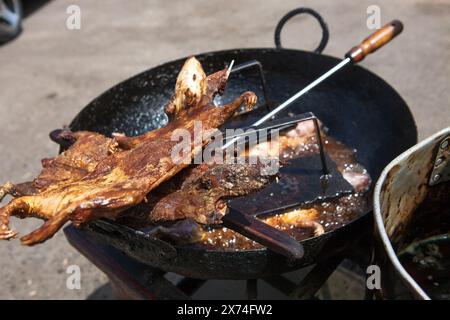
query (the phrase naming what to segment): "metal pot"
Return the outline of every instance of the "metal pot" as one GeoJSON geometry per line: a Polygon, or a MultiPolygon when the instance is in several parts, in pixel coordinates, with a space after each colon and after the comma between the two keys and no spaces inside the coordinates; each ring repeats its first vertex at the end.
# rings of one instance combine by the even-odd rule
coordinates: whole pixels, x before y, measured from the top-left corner
{"type": "MultiPolygon", "coordinates": [[[[423,250],[433,244],[435,250],[444,250],[444,246],[448,248],[450,243],[448,235],[448,219],[437,218],[437,214],[449,214],[448,203],[450,188],[449,175],[450,161],[449,157],[450,143],[450,127],[439,132],[404,152],[389,164],[382,172],[374,190],[374,211],[376,240],[375,245],[373,262],[379,266],[381,271],[381,289],[376,293],[376,297],[386,299],[431,299],[429,291],[425,291],[423,283],[417,273],[413,273],[404,258],[408,255],[418,263],[423,263],[431,258],[424,256],[423,250]],[[428,210],[424,211],[423,207],[434,208],[432,212],[428,210]],[[438,192],[440,197],[429,196],[438,192]],[[418,256],[420,250],[421,257],[418,256]]],[[[441,260],[449,258],[439,254],[441,260]]]]}

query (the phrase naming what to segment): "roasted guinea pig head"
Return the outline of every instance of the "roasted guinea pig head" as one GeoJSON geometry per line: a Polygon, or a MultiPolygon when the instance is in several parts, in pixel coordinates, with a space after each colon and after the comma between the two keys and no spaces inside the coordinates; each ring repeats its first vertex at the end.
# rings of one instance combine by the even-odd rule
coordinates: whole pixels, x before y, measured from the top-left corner
{"type": "Polygon", "coordinates": [[[177,78],[174,95],[170,100],[165,109],[168,116],[172,118],[178,114],[182,110],[194,106],[199,103],[201,98],[206,92],[206,75],[199,61],[194,57],[190,57],[184,64],[182,69],[177,78]]]}
{"type": "Polygon", "coordinates": [[[228,69],[219,71],[208,76],[207,77],[199,61],[194,57],[190,57],[184,64],[182,69],[177,78],[174,95],[166,106],[165,111],[168,116],[172,119],[178,115],[180,111],[194,106],[200,103],[201,99],[210,99],[217,94],[222,95],[225,89],[229,74],[231,70],[231,64],[228,69]]]}
{"type": "Polygon", "coordinates": [[[22,244],[31,245],[42,242],[53,236],[67,221],[72,221],[75,226],[104,217],[115,219],[125,210],[143,201],[148,193],[189,165],[191,159],[210,141],[210,137],[203,134],[199,145],[196,141],[189,141],[187,151],[183,156],[183,161],[175,161],[172,156],[172,151],[179,143],[172,135],[178,129],[183,129],[190,136],[194,136],[194,127],[200,122],[205,133],[216,129],[227,121],[243,103],[250,108],[256,104],[256,95],[251,92],[246,92],[229,104],[218,107],[213,104],[214,96],[223,91],[230,71],[226,69],[205,77],[202,67],[195,58],[190,58],[181,71],[171,103],[175,106],[170,108],[172,120],[164,127],[136,137],[127,137],[123,135],[116,135],[110,138],[91,132],[71,132],[67,129],[53,134],[56,141],[62,133],[62,138],[73,143],[65,152],[55,158],[43,160],[43,171],[34,181],[19,185],[7,183],[0,190],[0,198],[9,193],[15,198],[0,210],[0,239],[10,239],[17,233],[9,228],[9,218],[13,215],[20,218],[35,217],[47,220],[40,228],[21,238],[22,244]]]}

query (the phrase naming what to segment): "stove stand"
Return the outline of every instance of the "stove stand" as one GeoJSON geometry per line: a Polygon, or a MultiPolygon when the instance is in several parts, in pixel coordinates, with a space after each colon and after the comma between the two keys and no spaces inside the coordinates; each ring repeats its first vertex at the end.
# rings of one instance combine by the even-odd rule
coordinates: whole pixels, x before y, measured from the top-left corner
{"type": "Polygon", "coordinates": [[[260,298],[271,299],[359,299],[370,298],[370,294],[366,293],[365,286],[365,275],[364,271],[370,260],[371,245],[370,241],[360,241],[358,248],[353,248],[320,263],[288,274],[272,276],[264,279],[238,280],[202,280],[183,277],[172,273],[167,273],[158,269],[153,268],[127,256],[112,246],[100,243],[91,238],[87,233],[70,225],[63,230],[70,244],[74,247],[108,276],[116,298],[121,299],[194,299],[198,298],[212,299],[223,298],[237,299],[241,298],[253,300],[260,298]],[[217,286],[225,287],[234,286],[231,295],[227,297],[215,297],[212,293],[223,293],[223,290],[217,290],[217,286]],[[245,285],[241,292],[236,293],[235,286],[241,287],[244,281],[245,285]]]}

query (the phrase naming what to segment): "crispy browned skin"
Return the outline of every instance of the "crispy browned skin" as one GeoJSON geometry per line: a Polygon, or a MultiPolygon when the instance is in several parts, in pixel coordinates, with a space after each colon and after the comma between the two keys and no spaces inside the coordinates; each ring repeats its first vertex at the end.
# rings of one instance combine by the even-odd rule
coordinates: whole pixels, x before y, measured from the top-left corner
{"type": "Polygon", "coordinates": [[[97,133],[84,131],[72,132],[67,129],[63,131],[64,135],[73,137],[75,143],[66,151],[56,157],[42,160],[43,169],[38,178],[34,180],[33,184],[37,189],[42,190],[50,186],[58,184],[66,184],[70,182],[78,181],[89,173],[94,171],[97,165],[104,159],[117,150],[117,143],[112,139],[97,133]]]}
{"type": "MultiPolygon", "coordinates": [[[[99,146],[102,151],[85,154],[81,146],[83,140],[79,140],[62,155],[50,161],[44,161],[44,170],[35,183],[38,191],[34,194],[16,198],[0,210],[0,239],[9,239],[17,234],[8,225],[10,216],[15,215],[21,218],[32,216],[47,220],[39,229],[21,238],[22,244],[31,245],[45,241],[61,228],[64,223],[70,220],[77,226],[83,223],[103,217],[114,218],[124,210],[142,201],[149,192],[187,166],[185,163],[173,163],[171,156],[171,150],[179,141],[172,141],[172,134],[178,127],[187,130],[193,137],[195,121],[201,121],[204,131],[220,127],[243,103],[252,108],[256,103],[256,95],[251,92],[246,92],[230,104],[220,107],[214,107],[213,99],[216,94],[224,90],[228,74],[226,69],[213,74],[206,78],[206,91],[196,105],[186,109],[179,110],[173,121],[163,128],[148,133],[137,138],[129,138],[123,137],[121,141],[100,139],[99,146]],[[69,159],[69,166],[64,167],[65,158],[69,159]],[[75,166],[74,158],[79,160],[75,166]],[[75,154],[67,156],[71,151],[75,154]],[[118,146],[111,148],[117,142],[118,146]],[[126,148],[121,147],[121,142],[126,148]]],[[[191,152],[183,156],[189,159],[203,148],[209,139],[205,138],[200,145],[191,144],[191,152]]],[[[95,139],[90,138],[88,144],[93,144],[95,139]]]]}
{"type": "Polygon", "coordinates": [[[55,185],[59,183],[66,184],[70,182],[79,180],[88,173],[94,170],[97,164],[111,153],[117,146],[114,140],[97,133],[85,131],[73,132],[66,128],[59,131],[58,134],[68,140],[72,140],[72,147],[57,157],[45,159],[41,161],[43,168],[39,176],[31,182],[27,182],[15,185],[9,182],[3,185],[0,189],[0,202],[6,194],[10,194],[16,197],[31,195],[38,193],[51,185],[55,185]]]}
{"type": "Polygon", "coordinates": [[[257,164],[227,164],[209,165],[203,164],[194,169],[191,174],[184,182],[181,189],[162,198],[155,206],[147,218],[151,222],[177,220],[191,218],[202,224],[218,223],[225,212],[226,204],[220,200],[229,197],[233,197],[242,196],[261,189],[269,183],[272,177],[262,173],[263,166],[259,163],[257,164]]]}

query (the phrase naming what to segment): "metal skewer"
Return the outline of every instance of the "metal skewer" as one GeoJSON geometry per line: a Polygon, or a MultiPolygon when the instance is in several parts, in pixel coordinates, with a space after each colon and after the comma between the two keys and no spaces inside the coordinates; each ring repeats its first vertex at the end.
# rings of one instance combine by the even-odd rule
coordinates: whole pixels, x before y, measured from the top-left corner
{"type": "Polygon", "coordinates": [[[232,70],[235,60],[233,59],[230,64],[227,70],[226,76],[229,77],[230,74],[232,70]]]}
{"type": "Polygon", "coordinates": [[[293,96],[281,104],[273,110],[254,123],[253,126],[257,126],[265,122],[290,105],[302,96],[308,92],[323,81],[342,68],[352,60],[350,58],[346,58],[337,65],[331,69],[315,80],[293,96]]]}
{"type": "MultiPolygon", "coordinates": [[[[258,126],[262,124],[290,105],[305,94],[335,73],[351,62],[355,63],[363,60],[366,55],[375,51],[398,35],[403,30],[403,26],[401,22],[397,20],[394,20],[387,24],[362,41],[361,44],[351,49],[345,56],[346,58],[331,69],[318,78],[270,112],[251,125],[254,126],[258,126]]],[[[239,140],[239,136],[225,143],[222,147],[222,150],[227,148],[239,140]]],[[[231,63],[229,70],[231,70],[232,65],[231,63]]]]}

